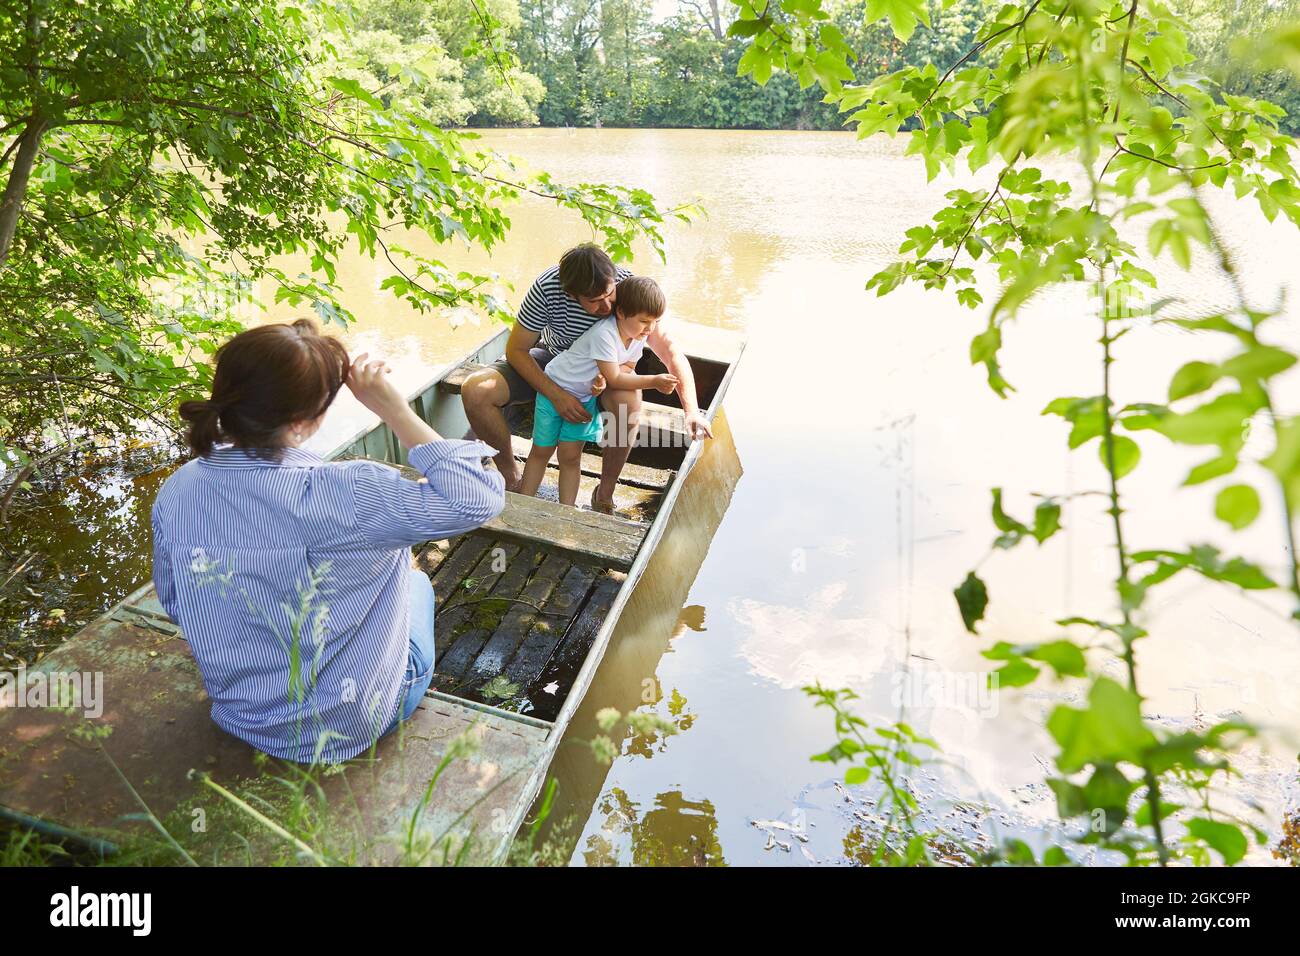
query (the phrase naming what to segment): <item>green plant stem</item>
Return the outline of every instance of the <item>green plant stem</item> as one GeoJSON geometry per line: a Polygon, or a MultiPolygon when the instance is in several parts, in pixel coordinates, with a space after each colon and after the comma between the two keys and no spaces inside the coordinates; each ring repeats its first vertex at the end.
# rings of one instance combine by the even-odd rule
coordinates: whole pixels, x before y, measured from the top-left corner
{"type": "Polygon", "coordinates": [[[171,847],[191,866],[199,866],[190,855],[175,839],[156,816],[105,748],[102,741],[98,741],[100,752],[112,768],[123,784],[143,809],[152,826],[160,833],[171,847]]]}
{"type": "Polygon", "coordinates": [[[271,832],[294,845],[298,850],[308,856],[318,865],[323,866],[327,865],[327,861],[313,848],[240,798],[214,781],[205,773],[195,773],[196,778],[271,832]]]}
{"type": "Polygon", "coordinates": [[[1121,108],[1124,78],[1129,49],[1139,0],[1133,0],[1127,15],[1127,20],[1119,63],[1119,82],[1117,86],[1115,107],[1112,117],[1112,123],[1118,122],[1121,108]]]}
{"type": "MultiPolygon", "coordinates": [[[[1114,360],[1104,262],[1098,264],[1098,292],[1101,312],[1103,357],[1102,410],[1102,447],[1109,485],[1109,506],[1117,552],[1118,574],[1115,582],[1124,628],[1122,657],[1126,668],[1129,689],[1140,701],[1132,633],[1132,615],[1126,597],[1129,587],[1129,563],[1123,535],[1122,511],[1114,453],[1114,421],[1111,412],[1111,370],[1114,360]]],[[[1148,764],[1143,761],[1142,768],[1155,845],[1159,862],[1162,867],[1168,864],[1168,851],[1164,842],[1159,780],[1148,764]]],[[[1093,166],[1096,150],[1088,115],[1088,102],[1084,74],[1081,69],[1080,79],[1085,129],[1084,168],[1089,180],[1091,199],[1089,209],[1098,208],[1101,197],[1101,185],[1093,166]]],[[[1139,0],[1133,0],[1128,12],[1124,39],[1119,60],[1119,80],[1111,123],[1118,122],[1121,110],[1125,64],[1139,0]]]]}
{"type": "MultiPolygon", "coordinates": [[[[1114,361],[1105,283],[1103,269],[1099,283],[1102,314],[1103,377],[1102,430],[1103,449],[1109,481],[1109,507],[1118,556],[1118,573],[1116,584],[1125,631],[1122,657],[1125,663],[1130,691],[1140,698],[1136,673],[1136,665],[1133,645],[1131,612],[1125,596],[1130,586],[1128,558],[1123,535],[1122,513],[1114,453],[1113,418],[1110,411],[1111,401],[1111,367],[1114,361]]],[[[1160,866],[1168,865],[1168,852],[1164,840],[1159,781],[1148,765],[1143,763],[1143,777],[1147,788],[1146,797],[1151,815],[1151,823],[1160,866]]]]}

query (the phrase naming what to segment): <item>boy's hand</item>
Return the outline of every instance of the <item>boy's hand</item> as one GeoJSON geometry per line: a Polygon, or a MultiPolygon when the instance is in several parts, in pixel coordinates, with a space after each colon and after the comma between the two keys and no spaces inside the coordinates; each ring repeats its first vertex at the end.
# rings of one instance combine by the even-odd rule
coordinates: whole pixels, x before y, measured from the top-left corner
{"type": "Polygon", "coordinates": [[[654,375],[652,387],[663,394],[670,394],[676,389],[678,382],[677,377],[669,373],[664,373],[654,375]]]}
{"type": "Polygon", "coordinates": [[[599,396],[606,388],[607,384],[603,374],[598,373],[591,385],[591,391],[593,396],[599,396]]]}

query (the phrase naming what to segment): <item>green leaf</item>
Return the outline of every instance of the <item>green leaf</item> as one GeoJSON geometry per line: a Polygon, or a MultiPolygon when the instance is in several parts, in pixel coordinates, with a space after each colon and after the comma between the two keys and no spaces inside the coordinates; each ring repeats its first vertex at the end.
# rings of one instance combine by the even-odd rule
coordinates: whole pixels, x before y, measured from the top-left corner
{"type": "Polygon", "coordinates": [[[1068,440],[1068,445],[1072,450],[1103,433],[1104,427],[1104,411],[1106,399],[1102,396],[1092,396],[1084,398],[1058,398],[1049,403],[1044,409],[1042,415],[1053,414],[1063,417],[1073,425],[1068,440]]]}
{"type": "Polygon", "coordinates": [[[1001,397],[1006,398],[1006,392],[1013,389],[1002,375],[997,358],[1002,344],[1000,330],[997,325],[991,324],[986,330],[972,338],[970,346],[970,358],[972,364],[983,364],[986,368],[989,386],[1001,397]]]}
{"type": "Polygon", "coordinates": [[[1270,378],[1292,367],[1296,361],[1296,357],[1283,349],[1270,346],[1257,345],[1225,361],[1222,366],[1222,373],[1237,378],[1243,385],[1270,378]]]}
{"type": "MultiPolygon", "coordinates": [[[[1111,434],[1111,443],[1113,451],[1115,474],[1115,478],[1122,478],[1131,472],[1137,465],[1140,459],[1140,449],[1136,442],[1124,436],[1111,434]]],[[[1108,465],[1105,440],[1099,444],[1099,456],[1104,467],[1108,465]]]]}
{"type": "Polygon", "coordinates": [[[983,618],[988,602],[988,595],[985,583],[971,570],[963,582],[954,592],[965,628],[971,633],[976,633],[976,624],[983,618]]]}
{"type": "Polygon", "coordinates": [[[1062,750],[1055,760],[1061,772],[1073,773],[1090,764],[1127,762],[1140,764],[1143,751],[1157,740],[1142,719],[1139,699],[1130,690],[1105,677],[1096,680],[1089,694],[1087,708],[1077,709],[1062,705],[1055,708],[1048,719],[1047,728],[1062,750]]]}
{"type": "Polygon", "coordinates": [[[1239,557],[1224,560],[1215,546],[1203,544],[1195,546],[1186,552],[1155,550],[1135,552],[1130,555],[1133,564],[1155,563],[1157,568],[1143,579],[1144,584],[1149,585],[1167,579],[1183,569],[1190,568],[1210,579],[1232,584],[1247,590],[1274,588],[1276,584],[1257,566],[1239,557]]]}
{"type": "Polygon", "coordinates": [[[1013,535],[1016,540],[1021,536],[1029,533],[1029,529],[1023,524],[1007,515],[1003,509],[1001,488],[993,488],[992,493],[992,519],[998,530],[1013,535]]]}
{"type": "Polygon", "coordinates": [[[766,20],[758,19],[736,19],[727,30],[727,35],[738,37],[751,37],[763,31],[767,26],[766,20]]]}
{"type": "Polygon", "coordinates": [[[1061,506],[1053,499],[1049,498],[1041,500],[1035,510],[1033,535],[1040,544],[1060,529],[1061,506]]]}
{"type": "Polygon", "coordinates": [[[994,671],[991,677],[996,676],[997,680],[997,687],[1004,688],[1025,686],[1032,683],[1039,676],[1040,670],[1020,656],[1014,656],[1004,666],[994,671]]]}
{"type": "Polygon", "coordinates": [[[1047,664],[1052,668],[1058,678],[1067,677],[1080,677],[1084,675],[1086,663],[1083,651],[1073,642],[1066,640],[1059,640],[1042,644],[1030,651],[1027,656],[1047,664]]]}
{"type": "Polygon", "coordinates": [[[1188,821],[1186,825],[1188,833],[1193,837],[1202,840],[1222,856],[1226,866],[1233,866],[1244,857],[1248,847],[1247,839],[1238,826],[1234,824],[1216,821],[1201,817],[1197,817],[1188,821]]]}
{"type": "MultiPolygon", "coordinates": [[[[1152,820],[1152,814],[1150,802],[1144,799],[1139,806],[1133,817],[1134,824],[1139,827],[1151,826],[1152,820]]],[[[1159,805],[1161,820],[1166,819],[1171,815],[1181,809],[1180,805],[1162,800],[1159,805]]]]}
{"type": "Polygon", "coordinates": [[[1063,820],[1087,814],[1091,808],[1086,798],[1082,787],[1060,778],[1047,778],[1045,782],[1056,795],[1057,801],[1058,814],[1063,820]]]}
{"type": "Polygon", "coordinates": [[[1257,518],[1261,508],[1260,497],[1253,487],[1245,484],[1237,484],[1222,489],[1216,497],[1214,512],[1216,517],[1228,524],[1235,530],[1240,530],[1248,526],[1257,518]]]}
{"type": "Polygon", "coordinates": [[[1236,454],[1228,454],[1215,457],[1192,468],[1182,484],[1189,486],[1195,485],[1232,472],[1236,469],[1238,462],[1236,454]]]}
{"type": "Polygon", "coordinates": [[[871,772],[869,768],[863,767],[851,767],[846,771],[844,779],[845,783],[851,785],[856,785],[865,783],[869,781],[871,776],[871,772]]]}
{"type": "Polygon", "coordinates": [[[905,42],[911,37],[918,21],[930,26],[929,14],[925,0],[866,0],[864,22],[869,25],[887,17],[895,35],[898,39],[905,42]]]}
{"type": "Polygon", "coordinates": [[[1245,423],[1261,406],[1260,399],[1240,392],[1231,392],[1217,397],[1185,414],[1170,414],[1160,419],[1155,425],[1155,429],[1173,441],[1186,444],[1217,444],[1224,448],[1239,447],[1245,423]]]}
{"type": "Polygon", "coordinates": [[[1183,365],[1174,375],[1169,386],[1169,398],[1171,402],[1203,391],[1212,386],[1224,373],[1219,367],[1206,362],[1194,361],[1183,365]]]}
{"type": "Polygon", "coordinates": [[[1053,845],[1045,850],[1042,857],[1042,865],[1050,867],[1068,866],[1073,864],[1071,859],[1063,848],[1057,845],[1053,845]]]}
{"type": "Polygon", "coordinates": [[[362,87],[359,81],[355,79],[338,77],[330,77],[326,80],[329,84],[345,94],[361,101],[373,109],[381,111],[386,109],[385,104],[376,96],[362,87]]]}
{"type": "Polygon", "coordinates": [[[1111,833],[1119,828],[1127,816],[1127,805],[1135,786],[1114,764],[1106,763],[1096,767],[1092,775],[1083,787],[1083,798],[1089,809],[1089,813],[1102,810],[1104,832],[1111,833]]]}

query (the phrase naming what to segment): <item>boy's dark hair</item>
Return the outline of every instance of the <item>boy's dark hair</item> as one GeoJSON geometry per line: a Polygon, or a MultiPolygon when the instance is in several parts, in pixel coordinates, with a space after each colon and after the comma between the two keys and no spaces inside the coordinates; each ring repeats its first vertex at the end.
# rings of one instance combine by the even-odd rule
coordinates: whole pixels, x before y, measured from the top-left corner
{"type": "Polygon", "coordinates": [[[616,309],[625,316],[649,315],[660,318],[666,310],[666,298],[660,287],[652,278],[641,276],[631,276],[620,281],[617,286],[616,301],[616,309]]]}
{"type": "Polygon", "coordinates": [[[313,420],[325,412],[346,380],[350,365],[346,350],[338,340],[321,334],[315,321],[303,318],[290,324],[271,324],[243,331],[225,343],[217,352],[211,398],[205,401],[185,401],[179,407],[181,417],[189,423],[188,442],[197,456],[209,455],[215,443],[223,440],[259,453],[263,457],[278,457],[283,441],[283,427],[296,422],[313,420]]]}
{"type": "Polygon", "coordinates": [[[560,258],[558,276],[561,289],[570,296],[592,298],[604,294],[610,284],[616,280],[616,268],[607,253],[594,243],[582,243],[566,251],[560,258]]]}

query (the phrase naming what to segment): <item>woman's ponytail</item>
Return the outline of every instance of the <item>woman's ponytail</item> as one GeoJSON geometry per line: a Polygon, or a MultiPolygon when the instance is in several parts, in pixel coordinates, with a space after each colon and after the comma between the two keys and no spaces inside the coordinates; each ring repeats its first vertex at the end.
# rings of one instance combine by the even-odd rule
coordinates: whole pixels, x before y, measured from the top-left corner
{"type": "Polygon", "coordinates": [[[207,456],[221,437],[220,420],[221,407],[209,400],[191,400],[180,403],[179,410],[180,417],[188,423],[187,442],[196,456],[207,456]]]}

